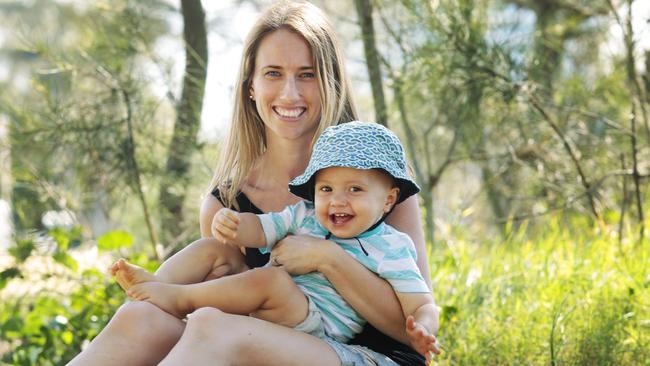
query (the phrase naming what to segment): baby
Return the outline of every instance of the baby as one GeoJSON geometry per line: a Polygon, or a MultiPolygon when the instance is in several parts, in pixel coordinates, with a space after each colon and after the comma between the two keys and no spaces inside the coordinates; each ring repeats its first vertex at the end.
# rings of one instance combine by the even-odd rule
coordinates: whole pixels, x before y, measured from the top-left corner
{"type": "MultiPolygon", "coordinates": [[[[351,122],[328,128],[318,139],[307,169],[290,183],[290,191],[305,200],[280,212],[259,215],[238,212],[225,208],[216,213],[213,233],[220,242],[243,247],[257,247],[269,252],[276,243],[287,235],[312,235],[333,241],[369,269],[389,282],[397,295],[407,322],[406,331],[412,346],[423,355],[431,352],[438,353],[435,336],[438,313],[432,296],[417,267],[414,246],[409,236],[384,223],[385,218],[396,204],[420,191],[407,172],[403,149],[398,139],[390,130],[373,123],[351,122]],[[433,324],[434,329],[427,329],[426,325],[433,324]]],[[[200,307],[214,307],[229,313],[249,315],[290,327],[322,338],[345,342],[362,330],[365,321],[338,293],[325,276],[317,272],[290,277],[275,261],[274,266],[255,269],[205,282],[187,285],[176,285],[157,282],[151,277],[129,287],[127,293],[135,299],[151,302],[169,313],[182,317],[200,307]]],[[[123,261],[113,272],[119,279],[121,268],[126,268],[123,261]]]]}

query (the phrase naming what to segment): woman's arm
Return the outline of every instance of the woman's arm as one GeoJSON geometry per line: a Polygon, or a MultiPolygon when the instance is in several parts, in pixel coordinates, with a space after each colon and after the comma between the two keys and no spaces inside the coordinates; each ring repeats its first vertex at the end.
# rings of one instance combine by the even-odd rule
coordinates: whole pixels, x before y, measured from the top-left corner
{"type": "Polygon", "coordinates": [[[202,238],[213,237],[211,230],[212,221],[217,211],[223,207],[219,200],[210,193],[203,198],[202,203],[200,209],[200,232],[202,238]]]}
{"type": "Polygon", "coordinates": [[[432,289],[430,271],[428,261],[428,255],[425,243],[420,209],[417,196],[412,196],[396,206],[386,220],[387,223],[402,232],[407,234],[413,240],[417,254],[417,264],[424,279],[430,289],[432,289]]]}
{"type": "Polygon", "coordinates": [[[405,319],[395,293],[389,283],[379,277],[360,263],[334,242],[309,236],[288,236],[276,244],[271,254],[290,274],[302,274],[317,271],[323,273],[345,300],[365,319],[382,332],[403,343],[409,344],[404,325],[405,319]]]}

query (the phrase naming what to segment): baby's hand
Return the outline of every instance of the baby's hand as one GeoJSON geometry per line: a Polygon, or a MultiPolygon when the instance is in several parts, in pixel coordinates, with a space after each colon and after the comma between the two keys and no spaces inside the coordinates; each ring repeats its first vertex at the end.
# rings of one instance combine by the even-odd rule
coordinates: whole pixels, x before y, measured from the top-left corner
{"type": "Polygon", "coordinates": [[[406,333],[410,341],[412,348],[425,357],[428,365],[433,358],[433,354],[437,355],[441,353],[436,344],[437,342],[435,336],[428,331],[422,324],[416,322],[414,316],[409,315],[406,320],[406,333]]]}
{"type": "Polygon", "coordinates": [[[233,210],[225,208],[221,208],[214,216],[212,224],[212,234],[216,239],[225,244],[233,244],[237,237],[237,232],[240,220],[239,213],[233,210]]]}

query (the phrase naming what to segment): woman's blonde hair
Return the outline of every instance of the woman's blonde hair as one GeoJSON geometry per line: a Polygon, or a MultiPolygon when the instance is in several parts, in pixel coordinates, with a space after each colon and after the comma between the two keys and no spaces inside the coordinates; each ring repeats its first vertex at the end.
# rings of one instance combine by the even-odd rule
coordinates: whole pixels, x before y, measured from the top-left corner
{"type": "Polygon", "coordinates": [[[343,58],[334,29],[324,13],[317,7],[307,2],[297,1],[279,1],[264,12],[252,28],[245,42],[235,92],[233,113],[228,137],[210,186],[211,190],[218,188],[221,194],[222,202],[228,207],[234,205],[236,196],[256,162],[266,149],[265,126],[257,112],[254,102],[248,97],[255,70],[255,60],[259,46],[265,36],[279,29],[286,29],[302,37],[307,43],[311,50],[319,85],[321,106],[320,121],[312,142],[312,146],[324,129],[332,125],[357,119],[357,114],[351,95],[343,58]]]}

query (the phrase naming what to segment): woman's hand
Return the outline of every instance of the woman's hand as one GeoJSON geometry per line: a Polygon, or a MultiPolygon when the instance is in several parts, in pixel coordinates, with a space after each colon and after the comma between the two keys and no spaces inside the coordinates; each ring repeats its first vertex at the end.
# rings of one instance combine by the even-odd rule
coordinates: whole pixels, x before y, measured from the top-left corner
{"type": "Polygon", "coordinates": [[[271,262],[275,265],[283,266],[286,271],[293,275],[298,275],[318,271],[321,265],[331,258],[332,251],[340,247],[327,240],[304,235],[289,235],[277,243],[274,247],[271,253],[271,262]]]}

